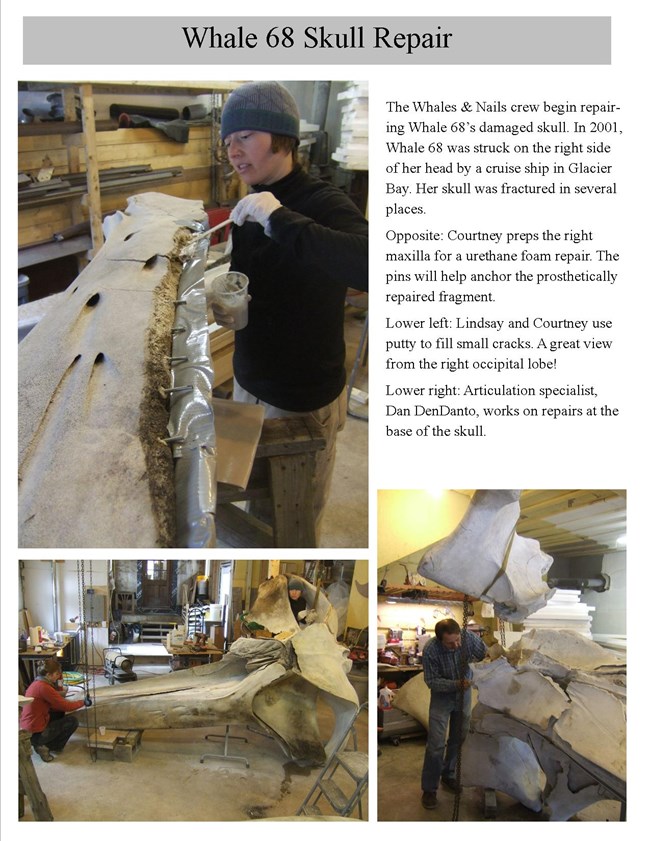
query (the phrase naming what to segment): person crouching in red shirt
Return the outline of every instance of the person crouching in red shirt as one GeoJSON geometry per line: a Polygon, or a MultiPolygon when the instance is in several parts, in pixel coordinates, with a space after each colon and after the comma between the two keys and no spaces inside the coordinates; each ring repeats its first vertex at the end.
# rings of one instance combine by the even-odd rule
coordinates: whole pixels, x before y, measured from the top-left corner
{"type": "Polygon", "coordinates": [[[57,687],[58,682],[63,678],[60,663],[54,658],[50,658],[39,667],[37,679],[26,689],[25,696],[34,700],[22,709],[20,720],[20,728],[31,733],[31,744],[44,762],[49,762],[53,760],[50,750],[60,752],[80,724],[75,716],[65,714],[91,704],[90,700],[68,701],[57,687]]]}

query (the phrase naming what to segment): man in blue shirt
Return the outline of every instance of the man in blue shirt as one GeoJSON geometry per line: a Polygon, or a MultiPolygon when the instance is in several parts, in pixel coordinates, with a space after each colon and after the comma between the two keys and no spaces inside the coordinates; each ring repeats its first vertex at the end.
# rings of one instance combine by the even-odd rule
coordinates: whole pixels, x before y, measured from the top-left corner
{"type": "Polygon", "coordinates": [[[458,623],[453,619],[444,619],[435,625],[435,638],[426,645],[422,658],[424,679],[431,692],[429,712],[429,726],[427,744],[422,772],[422,805],[429,810],[437,807],[437,791],[440,780],[452,790],[458,789],[455,774],[458,751],[468,732],[471,707],[471,691],[469,663],[482,660],[486,655],[488,649],[481,639],[472,632],[462,632],[458,623]]]}

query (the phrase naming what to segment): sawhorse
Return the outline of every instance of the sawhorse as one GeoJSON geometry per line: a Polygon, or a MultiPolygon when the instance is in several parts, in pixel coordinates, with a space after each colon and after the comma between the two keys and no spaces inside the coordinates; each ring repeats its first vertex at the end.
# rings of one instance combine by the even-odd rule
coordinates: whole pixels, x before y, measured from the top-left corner
{"type": "Polygon", "coordinates": [[[316,453],[325,448],[326,444],[319,425],[310,417],[301,415],[264,421],[251,475],[247,488],[243,490],[219,483],[217,493],[217,534],[223,537],[230,546],[245,548],[261,547],[314,548],[317,544],[314,516],[312,479],[316,453]],[[272,523],[268,525],[232,503],[255,500],[270,500],[272,512],[272,523]]]}
{"type": "Polygon", "coordinates": [[[42,789],[32,762],[31,733],[20,729],[19,736],[19,818],[24,817],[24,797],[27,795],[35,821],[53,821],[54,819],[45,794],[42,789]]]}

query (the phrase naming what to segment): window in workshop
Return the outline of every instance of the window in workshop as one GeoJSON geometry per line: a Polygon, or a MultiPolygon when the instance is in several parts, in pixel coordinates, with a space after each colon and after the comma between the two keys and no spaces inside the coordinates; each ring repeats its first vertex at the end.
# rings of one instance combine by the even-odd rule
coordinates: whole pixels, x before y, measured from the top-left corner
{"type": "Polygon", "coordinates": [[[163,581],[167,579],[167,561],[161,560],[147,560],[145,573],[147,580],[163,581]]]}

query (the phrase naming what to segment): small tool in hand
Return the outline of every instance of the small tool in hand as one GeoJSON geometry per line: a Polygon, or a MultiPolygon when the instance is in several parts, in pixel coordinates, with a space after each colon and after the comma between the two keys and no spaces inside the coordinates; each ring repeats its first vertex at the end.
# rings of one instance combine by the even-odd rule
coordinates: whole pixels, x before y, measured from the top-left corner
{"type": "Polygon", "coordinates": [[[228,218],[215,226],[203,232],[192,234],[187,242],[184,246],[181,253],[181,258],[186,259],[194,255],[196,245],[203,239],[211,235],[217,231],[231,224],[232,220],[228,218]]]}

